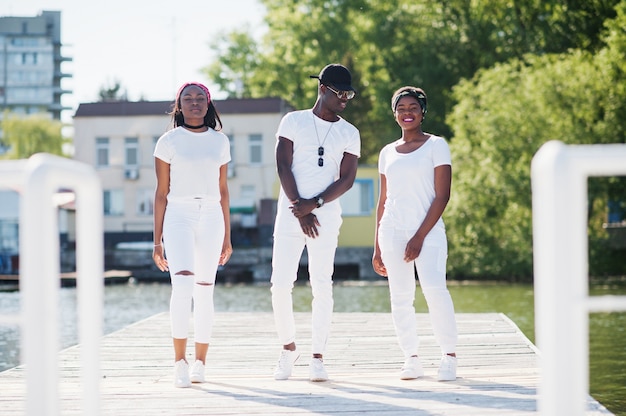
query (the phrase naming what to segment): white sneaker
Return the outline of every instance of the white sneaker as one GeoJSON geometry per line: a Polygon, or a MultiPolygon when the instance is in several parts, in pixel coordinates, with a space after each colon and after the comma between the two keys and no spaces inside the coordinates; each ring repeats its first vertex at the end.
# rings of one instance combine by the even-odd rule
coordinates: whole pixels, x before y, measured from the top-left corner
{"type": "Polygon", "coordinates": [[[418,357],[413,356],[406,359],[404,364],[401,368],[400,379],[405,380],[409,380],[416,379],[424,375],[424,372],[420,361],[418,357]]]}
{"type": "Polygon", "coordinates": [[[313,358],[310,363],[309,367],[310,381],[315,382],[322,382],[328,380],[328,375],[324,367],[323,360],[320,358],[313,358]]]}
{"type": "Polygon", "coordinates": [[[274,372],[274,376],[275,380],[284,380],[288,379],[291,375],[294,363],[299,357],[299,353],[296,351],[292,351],[283,349],[279,358],[277,366],[274,372]]]}
{"type": "Polygon", "coordinates": [[[440,365],[438,372],[438,381],[452,381],[456,380],[457,361],[456,357],[451,356],[446,354],[442,357],[440,365]]]}
{"type": "Polygon", "coordinates": [[[196,360],[191,369],[190,374],[190,381],[193,383],[204,383],[205,381],[205,367],[201,360],[196,360]]]}
{"type": "Polygon", "coordinates": [[[175,363],[174,368],[174,383],[175,387],[182,388],[186,388],[191,386],[191,382],[189,376],[189,367],[187,362],[183,359],[182,359],[175,363]]]}

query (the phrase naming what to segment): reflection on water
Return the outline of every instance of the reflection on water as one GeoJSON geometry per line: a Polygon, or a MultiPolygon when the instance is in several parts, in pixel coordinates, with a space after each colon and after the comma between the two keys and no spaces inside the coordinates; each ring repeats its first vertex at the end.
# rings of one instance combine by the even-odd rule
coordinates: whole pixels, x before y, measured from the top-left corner
{"type": "MultiPolygon", "coordinates": [[[[604,313],[590,315],[590,386],[592,395],[616,415],[626,415],[626,313],[604,313]]],[[[534,341],[534,299],[532,286],[503,283],[453,284],[449,285],[457,313],[502,312],[513,320],[530,340],[534,341]]],[[[105,286],[104,333],[111,333],[137,321],[168,310],[170,289],[168,284],[127,284],[105,286]]],[[[390,308],[388,289],[384,281],[373,283],[348,282],[336,284],[334,292],[335,312],[389,312],[390,308]]],[[[217,312],[250,312],[255,311],[272,312],[269,285],[241,285],[227,286],[218,284],[215,293],[215,306],[217,312]]],[[[77,343],[76,318],[76,288],[63,288],[60,292],[60,340],[62,349],[77,343]]],[[[19,365],[19,332],[17,328],[0,325],[0,371],[19,365]]],[[[4,316],[19,312],[19,292],[0,292],[0,315],[4,316]]],[[[296,286],[294,290],[294,310],[303,312],[310,311],[311,293],[309,286],[296,286]]],[[[592,294],[626,294],[626,287],[596,288],[592,294]]],[[[418,289],[416,301],[417,312],[427,312],[424,298],[418,289]]]]}

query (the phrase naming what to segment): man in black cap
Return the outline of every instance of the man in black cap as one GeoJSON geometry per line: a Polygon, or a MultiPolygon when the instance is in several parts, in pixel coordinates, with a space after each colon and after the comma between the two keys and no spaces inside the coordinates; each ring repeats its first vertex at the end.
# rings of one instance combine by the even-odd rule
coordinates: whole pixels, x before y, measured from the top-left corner
{"type": "Polygon", "coordinates": [[[276,134],[277,138],[276,152],[277,170],[281,185],[274,234],[271,283],[272,303],[279,340],[283,347],[274,376],[278,381],[289,378],[299,353],[296,349],[296,338],[292,294],[303,249],[307,246],[309,278],[313,294],[312,309],[312,358],[309,368],[310,381],[327,381],[328,377],[322,360],[330,330],[333,307],[332,280],[335,253],[342,218],[339,197],[351,188],[355,179],[360,151],[360,135],[358,129],[339,116],[356,93],[351,84],[351,75],[347,68],[338,64],[329,64],[316,76],[310,76],[319,80],[317,101],[312,109],[290,112],[283,117],[276,134]]]}

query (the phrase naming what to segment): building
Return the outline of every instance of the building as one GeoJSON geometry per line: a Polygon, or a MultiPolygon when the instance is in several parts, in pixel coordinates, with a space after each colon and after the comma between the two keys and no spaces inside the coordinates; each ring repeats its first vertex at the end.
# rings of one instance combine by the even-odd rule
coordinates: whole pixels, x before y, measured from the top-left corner
{"type": "Polygon", "coordinates": [[[15,273],[18,269],[18,255],[19,251],[18,242],[19,226],[18,228],[19,216],[19,196],[16,191],[7,189],[0,189],[0,275],[15,273]]]}
{"type": "MultiPolygon", "coordinates": [[[[74,117],[74,158],[95,167],[101,177],[104,190],[105,242],[111,247],[123,241],[152,241],[153,198],[156,182],[154,170],[153,150],[157,140],[170,127],[172,101],[146,102],[118,101],[80,104],[74,117]]],[[[282,116],[292,108],[280,98],[263,98],[214,101],[224,127],[222,131],[230,138],[232,160],[229,166],[229,186],[234,237],[240,246],[265,244],[257,240],[264,237],[269,245],[270,228],[273,221],[274,204],[262,202],[274,199],[274,184],[276,180],[274,157],[275,132],[282,116]],[[258,225],[267,226],[268,230],[259,232],[258,225]]]]}
{"type": "MultiPolygon", "coordinates": [[[[0,121],[5,110],[17,115],[48,114],[52,119],[61,120],[61,111],[71,109],[62,105],[61,96],[70,92],[62,88],[61,80],[69,75],[62,72],[61,63],[70,59],[61,55],[61,11],[43,11],[40,15],[33,17],[18,17],[8,16],[0,17],[0,121]]],[[[18,215],[19,195],[13,190],[0,189],[0,274],[17,272],[18,246],[18,215]]],[[[0,141],[0,155],[7,150],[0,141]]]]}
{"type": "Polygon", "coordinates": [[[62,56],[61,29],[61,11],[43,11],[40,15],[33,17],[18,17],[10,16],[0,17],[0,101],[3,111],[8,110],[15,114],[24,114],[47,113],[54,119],[61,120],[61,111],[71,109],[62,105],[60,97],[71,92],[62,88],[61,80],[71,75],[62,72],[61,63],[72,59],[62,56]]]}

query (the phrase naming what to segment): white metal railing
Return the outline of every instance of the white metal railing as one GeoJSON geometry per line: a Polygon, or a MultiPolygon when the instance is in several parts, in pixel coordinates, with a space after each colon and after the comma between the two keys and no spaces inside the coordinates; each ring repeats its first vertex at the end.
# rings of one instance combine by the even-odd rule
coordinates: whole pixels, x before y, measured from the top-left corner
{"type": "Polygon", "coordinates": [[[20,228],[20,276],[21,310],[19,318],[22,328],[21,336],[22,358],[26,368],[26,415],[57,415],[61,412],[58,387],[59,375],[57,356],[59,348],[58,313],[60,278],[58,207],[55,203],[55,195],[61,188],[74,190],[76,198],[77,279],[79,330],[81,349],[82,410],[85,415],[100,415],[100,341],[102,333],[103,286],[103,247],[102,190],[98,176],[93,168],[83,163],[47,154],[36,154],[26,160],[0,162],[0,187],[8,187],[19,191],[21,197],[19,218],[20,228]]]}
{"type": "Polygon", "coordinates": [[[557,415],[580,416],[585,415],[589,391],[589,313],[601,311],[626,311],[626,296],[590,297],[588,291],[587,190],[587,178],[597,176],[614,176],[626,174],[626,144],[586,145],[566,145],[557,141],[551,141],[544,144],[533,158],[531,169],[532,193],[535,314],[536,343],[540,351],[541,380],[539,385],[538,408],[541,415],[557,415]]]}

